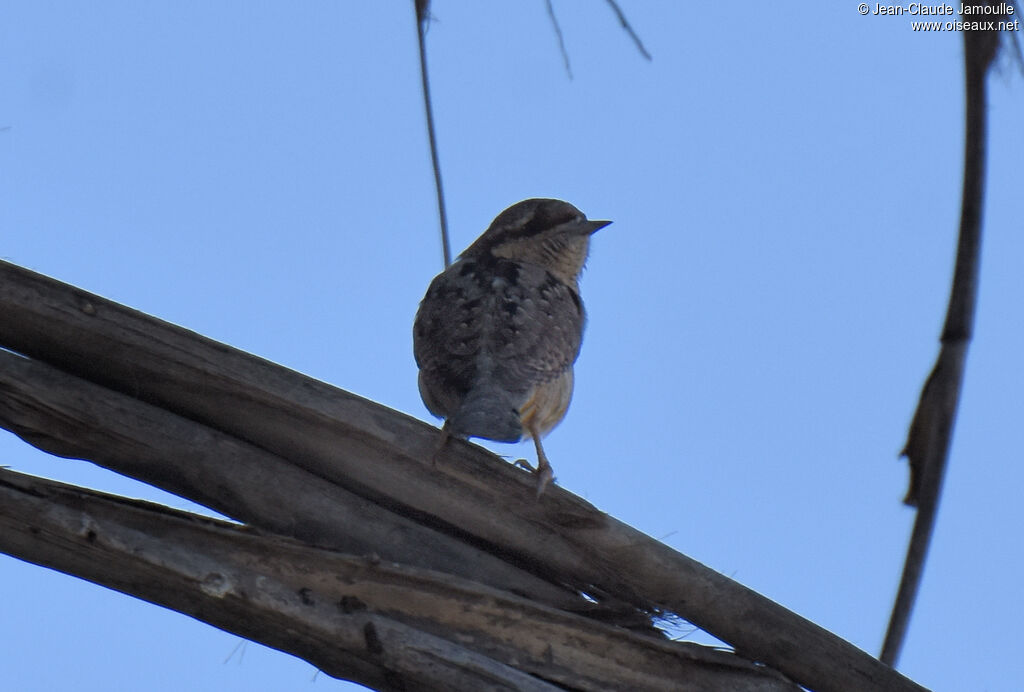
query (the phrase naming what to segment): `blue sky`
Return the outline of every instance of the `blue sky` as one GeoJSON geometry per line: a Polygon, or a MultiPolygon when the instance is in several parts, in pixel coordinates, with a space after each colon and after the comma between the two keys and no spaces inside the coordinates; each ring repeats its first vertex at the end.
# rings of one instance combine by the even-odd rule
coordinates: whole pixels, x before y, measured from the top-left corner
{"type": "MultiPolygon", "coordinates": [[[[897,458],[922,383],[936,355],[954,256],[962,160],[962,43],[958,33],[913,33],[909,17],[859,16],[854,2],[732,3],[620,2],[654,59],[642,59],[604,2],[555,2],[575,77],[568,80],[543,3],[456,3],[437,0],[427,41],[453,246],[462,249],[507,205],[530,196],[560,197],[613,224],[596,235],[581,290],[590,315],[569,416],[544,442],[560,484],[616,516],[872,652],[880,647],[914,513],[900,505],[908,474],[897,458]]],[[[0,38],[0,219],[2,257],[425,419],[411,352],[411,325],[418,302],[441,262],[419,84],[412,3],[236,2],[6,3],[0,38]]],[[[1024,82],[1006,61],[991,83],[990,157],[979,311],[935,541],[900,668],[934,689],[1009,690],[1019,684],[1024,558],[1018,548],[1024,478],[1021,454],[1024,250],[1019,213],[1024,82]]],[[[42,568],[0,556],[0,662],[10,689],[289,690],[356,688],[317,674],[311,665],[171,612],[42,568]]],[[[0,431],[0,465],[189,509],[192,505],[87,464],[49,457],[0,431]]],[[[494,445],[499,454],[532,456],[530,446],[494,445]]]]}

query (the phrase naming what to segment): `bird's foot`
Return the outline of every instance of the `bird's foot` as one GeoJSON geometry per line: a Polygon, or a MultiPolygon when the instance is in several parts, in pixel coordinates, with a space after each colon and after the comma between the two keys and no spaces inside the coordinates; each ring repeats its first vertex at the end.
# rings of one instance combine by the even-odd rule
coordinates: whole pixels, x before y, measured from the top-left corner
{"type": "Polygon", "coordinates": [[[536,470],[537,481],[536,498],[539,499],[544,492],[547,486],[554,480],[553,472],[550,465],[545,464],[536,470]]]}
{"type": "Polygon", "coordinates": [[[450,436],[446,420],[441,429],[438,440],[431,455],[431,466],[436,469],[441,454],[450,436]]]}
{"type": "Polygon", "coordinates": [[[553,472],[550,464],[542,462],[536,468],[525,459],[521,458],[512,463],[513,465],[524,469],[536,475],[536,497],[539,498],[554,479],[553,472]]]}

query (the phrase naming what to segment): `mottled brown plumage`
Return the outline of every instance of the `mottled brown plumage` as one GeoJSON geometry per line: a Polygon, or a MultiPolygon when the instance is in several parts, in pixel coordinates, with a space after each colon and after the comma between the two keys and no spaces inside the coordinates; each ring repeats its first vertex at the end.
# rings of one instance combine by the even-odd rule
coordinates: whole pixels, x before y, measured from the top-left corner
{"type": "Polygon", "coordinates": [[[515,204],[499,214],[487,230],[444,271],[433,280],[419,308],[414,325],[414,352],[419,371],[419,387],[424,403],[432,413],[445,419],[438,451],[449,435],[515,442],[526,436],[535,440],[538,458],[538,496],[553,476],[539,439],[564,417],[573,393],[573,364],[579,352],[585,318],[577,281],[587,256],[590,235],[610,221],[590,221],[570,203],[551,199],[530,199],[515,204]]]}

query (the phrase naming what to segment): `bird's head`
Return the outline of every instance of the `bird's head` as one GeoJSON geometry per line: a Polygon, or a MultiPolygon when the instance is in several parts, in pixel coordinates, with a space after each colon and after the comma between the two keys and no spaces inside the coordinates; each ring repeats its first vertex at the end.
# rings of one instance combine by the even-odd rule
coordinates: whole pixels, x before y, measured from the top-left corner
{"type": "Polygon", "coordinates": [[[539,265],[566,283],[575,284],[586,260],[591,234],[612,222],[604,220],[590,220],[572,204],[557,199],[527,199],[511,206],[499,214],[484,233],[461,254],[465,258],[478,258],[489,254],[514,261],[539,265]]]}

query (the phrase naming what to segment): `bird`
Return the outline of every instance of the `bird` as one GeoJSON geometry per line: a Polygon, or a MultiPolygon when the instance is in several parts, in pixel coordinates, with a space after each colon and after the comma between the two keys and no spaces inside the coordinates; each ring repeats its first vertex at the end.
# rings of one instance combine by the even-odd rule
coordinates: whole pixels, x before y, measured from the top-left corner
{"type": "MultiPolygon", "coordinates": [[[[433,458],[434,464],[450,436],[512,442],[531,437],[537,450],[536,495],[539,499],[554,476],[540,439],[563,419],[570,404],[574,383],[573,366],[579,354],[586,316],[579,291],[579,278],[588,254],[591,235],[612,221],[590,220],[572,204],[558,199],[533,198],[520,201],[501,212],[488,227],[453,263],[432,280],[418,309],[413,326],[413,345],[420,395],[428,411],[444,420],[433,458]]],[[[522,459],[518,464],[532,468],[522,459]]]]}

